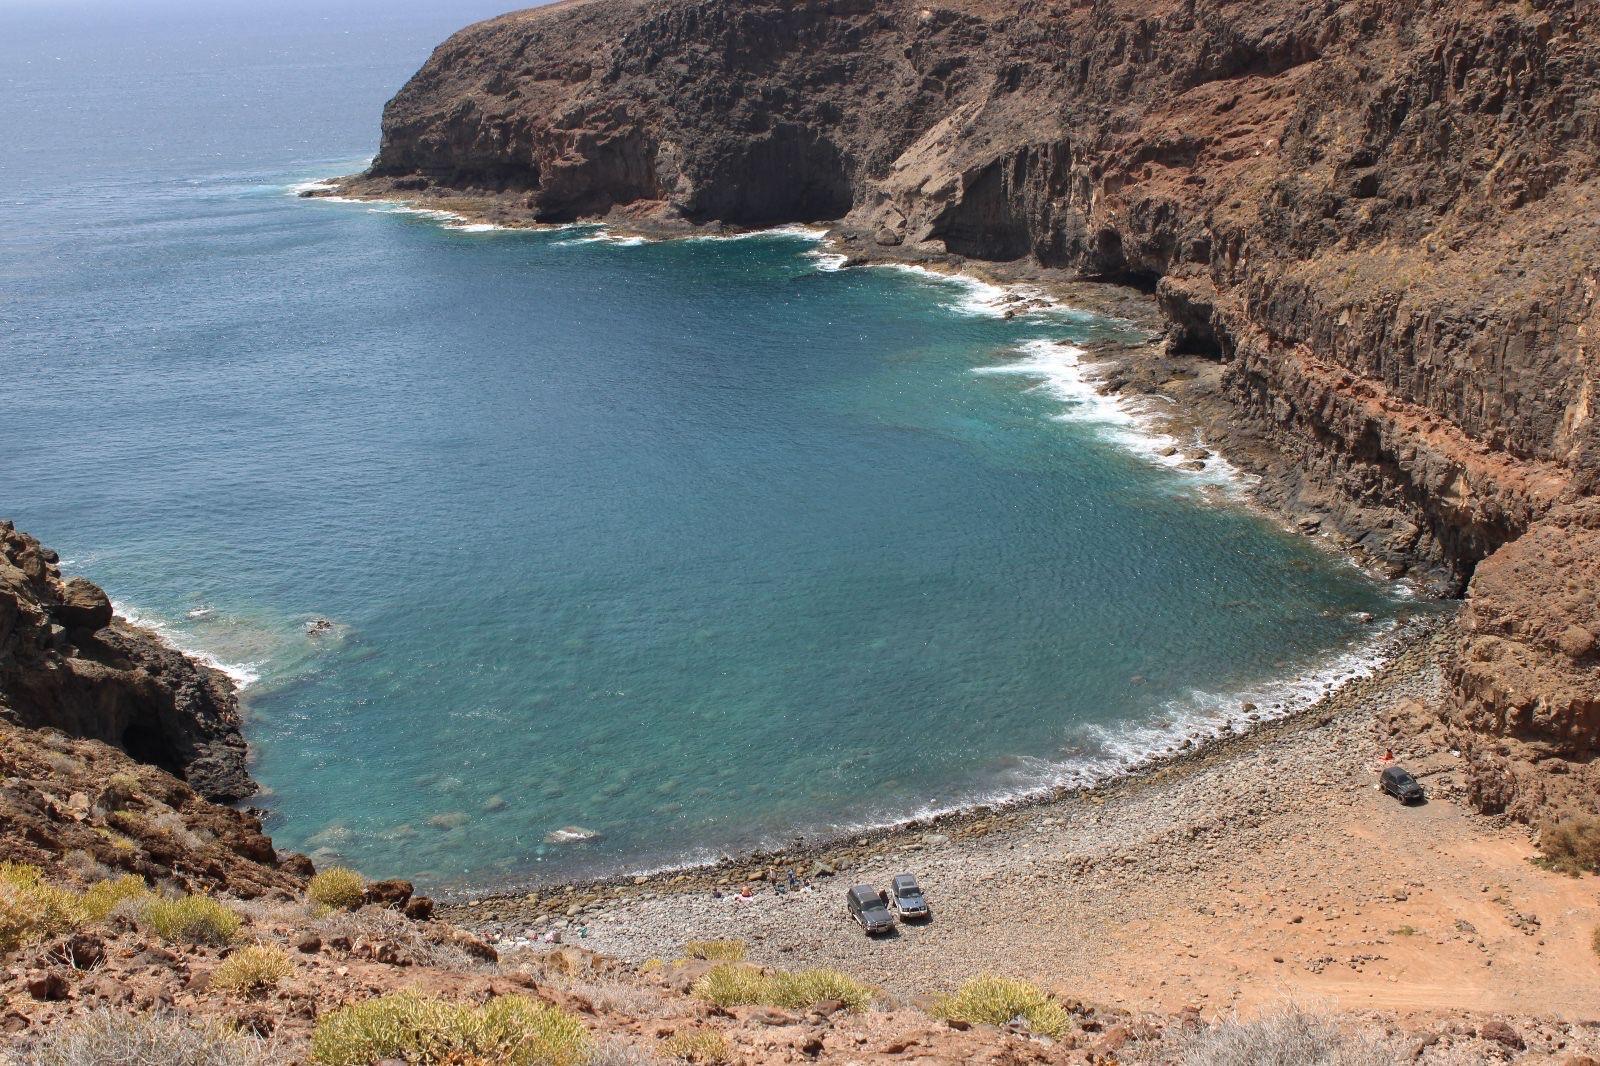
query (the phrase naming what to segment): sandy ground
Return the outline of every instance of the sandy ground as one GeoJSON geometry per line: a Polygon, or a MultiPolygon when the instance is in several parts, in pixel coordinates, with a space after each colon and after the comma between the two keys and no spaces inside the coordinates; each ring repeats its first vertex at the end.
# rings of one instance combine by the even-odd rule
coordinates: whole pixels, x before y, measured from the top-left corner
{"type": "MultiPolygon", "coordinates": [[[[1143,777],[1019,813],[975,834],[904,834],[801,893],[779,892],[763,881],[749,901],[651,885],[592,905],[576,918],[521,924],[514,914],[492,924],[508,940],[560,926],[567,941],[633,960],[676,956],[691,938],[744,938],[755,961],[786,967],[835,965],[909,999],[946,990],[978,972],[1027,977],[1071,998],[1140,1010],[1176,1010],[1194,1004],[1208,1014],[1245,1013],[1289,999],[1321,1006],[1427,1015],[1492,1012],[1579,1022],[1600,1020],[1600,961],[1589,942],[1600,919],[1600,878],[1568,878],[1539,868],[1526,829],[1497,826],[1469,811],[1458,798],[1456,759],[1447,751],[1389,734],[1389,712],[1403,701],[1432,699],[1438,688],[1436,637],[1418,644],[1374,678],[1350,684],[1307,713],[1209,748],[1143,777]],[[870,941],[844,916],[843,892],[858,880],[881,886],[902,869],[919,873],[935,908],[933,921],[870,941]],[[1382,754],[1390,747],[1430,790],[1426,805],[1404,807],[1374,788],[1382,754]]],[[[461,908],[457,916],[471,924],[475,909],[461,908]]]]}

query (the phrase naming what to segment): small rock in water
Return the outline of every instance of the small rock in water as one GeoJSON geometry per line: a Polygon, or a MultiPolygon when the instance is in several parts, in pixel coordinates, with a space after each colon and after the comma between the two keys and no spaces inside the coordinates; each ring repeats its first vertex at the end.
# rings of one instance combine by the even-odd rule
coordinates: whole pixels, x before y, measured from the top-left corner
{"type": "Polygon", "coordinates": [[[598,839],[599,835],[596,831],[578,826],[566,826],[544,834],[544,842],[550,844],[572,844],[588,842],[598,839]]]}
{"type": "Polygon", "coordinates": [[[449,812],[430,817],[427,821],[428,825],[437,829],[448,830],[460,827],[469,820],[467,814],[460,812],[449,812]]]}
{"type": "Polygon", "coordinates": [[[305,630],[308,635],[313,636],[317,636],[332,631],[334,627],[334,623],[329,619],[321,617],[317,617],[306,623],[305,630]]]}

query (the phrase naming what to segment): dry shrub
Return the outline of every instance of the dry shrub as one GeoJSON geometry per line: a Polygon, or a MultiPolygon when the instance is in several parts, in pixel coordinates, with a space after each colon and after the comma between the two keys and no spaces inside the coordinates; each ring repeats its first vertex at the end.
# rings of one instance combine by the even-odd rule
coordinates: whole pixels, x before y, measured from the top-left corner
{"type": "Polygon", "coordinates": [[[607,1038],[598,1044],[591,1052],[585,1066],[660,1066],[661,1060],[650,1051],[633,1046],[615,1038],[607,1038]]]}
{"type": "Polygon", "coordinates": [[[1000,1026],[1021,1019],[1032,1032],[1056,1038],[1065,1035],[1072,1027],[1071,1014],[1058,1002],[1028,982],[993,976],[980,976],[965,983],[954,995],[943,998],[935,1005],[934,1014],[945,1019],[1000,1026]]]}
{"type": "Polygon", "coordinates": [[[130,801],[140,790],[140,780],[131,773],[119,772],[111,775],[107,780],[98,802],[103,809],[109,811],[119,810],[130,801]]]}
{"type": "Polygon", "coordinates": [[[99,862],[88,852],[81,849],[71,849],[61,854],[61,866],[77,875],[77,879],[91,883],[115,878],[118,874],[116,870],[99,862]]]}
{"type": "Polygon", "coordinates": [[[1179,1038],[1173,1051],[1173,1060],[1181,1066],[1388,1066],[1410,1060],[1410,1055],[1396,1043],[1345,1033],[1329,1015],[1309,1012],[1292,1003],[1279,1010],[1247,1022],[1233,1018],[1179,1038]]]}
{"type": "Polygon", "coordinates": [[[714,1030],[696,1030],[676,1034],[662,1043],[662,1052],[669,1057],[678,1061],[711,1066],[726,1066],[734,1061],[732,1049],[726,1037],[714,1030]]]}
{"type": "Polygon", "coordinates": [[[0,953],[11,953],[30,943],[75,929],[84,922],[76,894],[49,884],[36,866],[0,862],[0,953]]]}
{"type": "Polygon", "coordinates": [[[326,941],[344,936],[353,942],[386,943],[394,948],[399,959],[410,964],[457,970],[482,968],[485,964],[456,944],[433,936],[428,924],[415,922],[390,908],[366,907],[356,911],[332,911],[317,917],[309,927],[326,941]]]}
{"type": "Polygon", "coordinates": [[[1591,948],[1597,956],[1600,956],[1600,926],[1597,926],[1594,930],[1591,937],[1591,948]]]}
{"type": "Polygon", "coordinates": [[[177,943],[196,943],[223,946],[233,942],[237,937],[242,921],[238,914],[212,897],[201,895],[189,895],[174,899],[154,898],[143,904],[138,911],[138,923],[141,929],[150,931],[165,941],[177,943]]]}
{"type": "Polygon", "coordinates": [[[745,941],[734,939],[689,941],[684,947],[685,958],[721,962],[739,962],[745,958],[746,948],[745,941]]]}
{"type": "Polygon", "coordinates": [[[1541,863],[1552,869],[1575,876],[1587,872],[1600,872],[1600,817],[1574,815],[1563,819],[1547,821],[1541,829],[1539,841],[1541,863]]]}
{"type": "Polygon", "coordinates": [[[365,893],[365,882],[359,873],[344,867],[332,867],[313,876],[307,886],[307,895],[311,900],[328,907],[338,909],[354,909],[362,904],[365,893]]]}
{"type": "Polygon", "coordinates": [[[101,1008],[59,1023],[18,1057],[21,1066],[198,1066],[273,1066],[286,1060],[271,1043],[228,1029],[215,1022],[201,1021],[161,1011],[135,1015],[101,1008]]]}
{"type": "Polygon", "coordinates": [[[177,811],[168,810],[157,813],[148,819],[147,825],[178,842],[190,850],[200,850],[213,839],[209,832],[202,830],[197,831],[191,828],[181,815],[177,811]]]}
{"type": "Polygon", "coordinates": [[[843,1002],[847,1009],[858,1011],[866,1008],[873,1000],[873,991],[869,986],[841,972],[826,969],[765,973],[750,965],[732,963],[716,966],[701,977],[692,988],[695,996],[721,1007],[745,1005],[767,1005],[797,1009],[832,1000],[843,1002]]]}
{"type": "Polygon", "coordinates": [[[396,1058],[411,1062],[493,1062],[507,1066],[583,1066],[592,1048],[585,1028],[574,1015],[520,996],[500,997],[481,1007],[427,998],[406,991],[376,998],[329,1012],[318,1021],[311,1040],[311,1060],[321,1066],[366,1066],[381,1059],[396,1058]]]}
{"type": "Polygon", "coordinates": [[[599,1011],[619,1014],[632,1018],[658,1017],[667,1013],[667,1004],[662,994],[654,989],[613,977],[568,975],[557,977],[548,984],[566,993],[583,998],[599,1011]]]}
{"type": "Polygon", "coordinates": [[[282,926],[290,928],[296,934],[313,925],[318,916],[319,908],[313,903],[303,900],[285,900],[262,896],[254,899],[231,901],[230,905],[253,925],[261,927],[282,926]]]}
{"type": "Polygon", "coordinates": [[[251,945],[239,949],[222,962],[211,976],[211,987],[247,995],[271,990],[294,972],[294,964],[286,952],[276,946],[264,945],[251,945]]]}

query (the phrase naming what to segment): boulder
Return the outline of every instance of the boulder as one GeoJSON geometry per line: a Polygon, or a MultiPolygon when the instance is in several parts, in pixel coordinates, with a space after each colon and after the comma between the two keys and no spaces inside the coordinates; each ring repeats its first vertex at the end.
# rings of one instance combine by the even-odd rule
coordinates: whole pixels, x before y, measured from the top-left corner
{"type": "Polygon", "coordinates": [[[600,834],[596,831],[579,826],[570,825],[548,832],[543,838],[545,843],[550,844],[564,845],[584,843],[598,839],[600,834]]]}
{"type": "Polygon", "coordinates": [[[58,623],[70,631],[92,633],[109,626],[113,617],[113,608],[107,595],[96,585],[84,578],[74,577],[63,583],[61,602],[52,605],[52,615],[58,623]]]}
{"type": "Polygon", "coordinates": [[[412,882],[401,879],[390,879],[368,883],[364,892],[364,903],[394,909],[404,909],[412,897],[414,889],[412,882]]]}

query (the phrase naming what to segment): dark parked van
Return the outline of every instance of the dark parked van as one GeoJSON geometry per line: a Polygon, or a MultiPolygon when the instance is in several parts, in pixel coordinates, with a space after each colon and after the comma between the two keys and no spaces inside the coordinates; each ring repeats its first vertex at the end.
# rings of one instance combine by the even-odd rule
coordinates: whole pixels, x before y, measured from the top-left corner
{"type": "Polygon", "coordinates": [[[890,932],[896,925],[882,893],[868,885],[856,885],[847,892],[847,910],[850,917],[860,924],[868,936],[890,932]]]}
{"type": "Polygon", "coordinates": [[[1424,799],[1425,794],[1422,786],[1404,769],[1397,764],[1386,767],[1382,772],[1380,779],[1380,786],[1383,791],[1406,803],[1418,802],[1424,799]]]}

